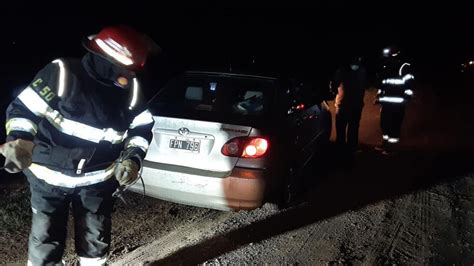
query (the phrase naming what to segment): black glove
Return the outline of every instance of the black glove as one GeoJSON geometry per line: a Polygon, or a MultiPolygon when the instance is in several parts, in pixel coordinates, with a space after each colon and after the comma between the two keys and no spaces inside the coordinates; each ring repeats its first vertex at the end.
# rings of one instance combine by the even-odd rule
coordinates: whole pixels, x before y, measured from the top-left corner
{"type": "Polygon", "coordinates": [[[140,168],[138,164],[134,161],[130,159],[128,159],[118,163],[115,168],[114,174],[117,181],[119,182],[120,186],[126,186],[131,185],[136,182],[136,181],[139,177],[139,170],[140,168]]]}

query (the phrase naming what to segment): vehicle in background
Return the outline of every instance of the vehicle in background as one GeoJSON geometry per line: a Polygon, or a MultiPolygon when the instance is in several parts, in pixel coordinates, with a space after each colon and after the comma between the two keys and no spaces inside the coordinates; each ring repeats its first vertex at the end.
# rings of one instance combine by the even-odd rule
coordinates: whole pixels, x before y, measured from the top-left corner
{"type": "Polygon", "coordinates": [[[461,67],[460,71],[464,73],[470,72],[474,72],[474,60],[471,60],[466,62],[462,64],[461,63],[461,67]]]}

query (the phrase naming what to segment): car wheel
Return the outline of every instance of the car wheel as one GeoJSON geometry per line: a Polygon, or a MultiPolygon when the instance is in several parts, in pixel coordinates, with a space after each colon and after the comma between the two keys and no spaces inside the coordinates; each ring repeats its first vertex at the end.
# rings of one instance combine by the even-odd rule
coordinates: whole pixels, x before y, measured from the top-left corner
{"type": "Polygon", "coordinates": [[[303,201],[303,180],[301,175],[297,173],[296,166],[295,168],[294,163],[292,166],[288,167],[283,189],[282,194],[282,200],[279,208],[286,208],[291,207],[297,205],[303,201]]]}
{"type": "Polygon", "coordinates": [[[273,202],[265,202],[267,203],[263,204],[261,208],[267,211],[268,211],[272,212],[281,210],[282,208],[279,203],[273,202]]]}
{"type": "Polygon", "coordinates": [[[281,182],[277,186],[272,189],[272,193],[268,195],[265,203],[261,208],[268,210],[281,210],[291,206],[296,193],[294,189],[295,187],[290,180],[294,180],[294,168],[289,166],[284,167],[286,168],[281,168],[278,172],[281,178],[281,182]],[[280,173],[284,173],[283,175],[280,173]]]}

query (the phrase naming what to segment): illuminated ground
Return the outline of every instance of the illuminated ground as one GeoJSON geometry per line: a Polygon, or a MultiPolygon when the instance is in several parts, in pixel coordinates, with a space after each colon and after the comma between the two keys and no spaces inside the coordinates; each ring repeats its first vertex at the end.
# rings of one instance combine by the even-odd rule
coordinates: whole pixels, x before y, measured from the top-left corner
{"type": "MultiPolygon", "coordinates": [[[[118,204],[114,216],[112,260],[116,265],[148,262],[164,265],[208,263],[225,264],[268,264],[298,263],[312,265],[340,263],[369,264],[461,264],[470,265],[474,263],[474,164],[474,145],[471,139],[474,125],[473,108],[469,102],[470,97],[457,95],[456,101],[436,96],[426,91],[417,91],[415,100],[409,105],[403,131],[403,139],[396,154],[386,157],[373,150],[373,146],[378,144],[380,136],[378,124],[378,107],[372,104],[375,92],[367,93],[361,128],[361,143],[364,151],[356,155],[354,168],[343,171],[337,162],[338,154],[330,154],[329,175],[314,182],[315,187],[307,192],[308,202],[283,211],[275,211],[264,207],[258,210],[232,213],[182,206],[128,193],[129,205],[118,204]]],[[[11,230],[0,239],[1,262],[6,264],[24,262],[29,219],[25,213],[26,218],[14,225],[18,230],[11,230]]],[[[26,195],[24,186],[20,183],[9,187],[8,195],[26,195]]],[[[67,258],[68,263],[75,260],[69,247],[67,258]]],[[[27,210],[28,206],[19,202],[18,207],[27,210]]],[[[2,195],[2,203],[9,199],[2,195]]]]}

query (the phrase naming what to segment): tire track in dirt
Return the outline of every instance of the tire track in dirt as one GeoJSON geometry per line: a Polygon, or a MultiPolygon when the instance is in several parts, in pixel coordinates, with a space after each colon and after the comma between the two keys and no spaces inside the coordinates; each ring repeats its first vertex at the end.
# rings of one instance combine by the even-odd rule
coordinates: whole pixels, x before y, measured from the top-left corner
{"type": "MultiPolygon", "coordinates": [[[[431,233],[432,214],[431,216],[432,211],[431,192],[429,191],[423,191],[416,194],[415,197],[416,201],[419,202],[418,209],[418,220],[417,222],[419,226],[418,234],[415,243],[421,243],[421,257],[425,258],[429,258],[431,255],[430,249],[428,248],[430,241],[431,237],[431,233]]],[[[423,263],[427,263],[426,259],[423,263]]]]}
{"type": "Polygon", "coordinates": [[[430,194],[426,191],[421,191],[406,199],[409,203],[406,210],[405,217],[407,225],[405,230],[400,239],[401,243],[395,246],[391,255],[393,257],[400,255],[402,260],[414,262],[422,264],[426,263],[426,259],[429,254],[428,249],[429,242],[427,241],[429,233],[429,225],[431,222],[431,215],[430,194]]]}
{"type": "Polygon", "coordinates": [[[421,191],[408,195],[396,200],[391,207],[391,210],[387,213],[386,218],[379,227],[379,231],[373,240],[377,244],[372,247],[367,258],[367,263],[372,264],[411,263],[420,264],[426,264],[432,255],[431,248],[431,241],[433,232],[432,227],[433,220],[432,213],[435,207],[432,197],[432,191],[421,191]]]}
{"type": "Polygon", "coordinates": [[[274,248],[280,252],[280,256],[285,257],[285,263],[294,264],[301,264],[300,259],[303,257],[312,262],[311,258],[306,257],[305,253],[310,246],[312,251],[317,250],[324,254],[328,253],[326,250],[331,246],[325,245],[334,233],[338,231],[337,225],[340,224],[327,221],[323,221],[305,227],[283,235],[277,236],[267,240],[262,243],[264,245],[273,241],[274,248]]]}
{"type": "MultiPolygon", "coordinates": [[[[325,245],[331,241],[329,239],[338,233],[337,223],[330,221],[334,219],[330,219],[312,224],[296,229],[287,231],[280,234],[275,232],[276,234],[260,241],[252,242],[245,245],[233,245],[237,249],[224,253],[207,262],[210,263],[224,264],[224,265],[236,263],[235,258],[238,258],[238,264],[244,265],[257,263],[272,264],[283,264],[287,265],[300,264],[300,258],[306,256],[300,252],[305,251],[308,245],[312,247],[318,245],[317,253],[327,254],[326,249],[332,248],[331,245],[325,245]]],[[[261,232],[248,231],[249,234],[257,234],[256,239],[261,232]]],[[[278,216],[286,211],[271,214],[271,216],[278,216]]],[[[290,220],[280,220],[284,223],[290,223],[290,220]]],[[[314,248],[311,252],[314,253],[314,248]]]]}
{"type": "Polygon", "coordinates": [[[184,225],[178,227],[166,235],[147,245],[140,247],[119,259],[111,262],[111,265],[142,265],[152,260],[157,260],[161,259],[185,246],[190,245],[213,233],[212,228],[223,221],[235,214],[231,212],[221,212],[209,210],[193,221],[184,225]]]}
{"type": "Polygon", "coordinates": [[[381,202],[381,203],[368,206],[362,209],[347,215],[342,221],[349,225],[342,231],[333,232],[342,236],[337,244],[338,248],[338,253],[330,263],[333,264],[362,264],[366,259],[368,249],[373,245],[375,237],[379,232],[379,225],[384,221],[389,208],[386,203],[381,202]]]}
{"type": "Polygon", "coordinates": [[[438,188],[433,195],[439,197],[442,201],[437,207],[441,210],[437,214],[436,218],[437,222],[434,226],[437,231],[434,241],[433,250],[434,255],[430,262],[432,264],[436,264],[441,265],[445,264],[468,265],[474,265],[474,202],[472,197],[474,190],[474,180],[472,175],[455,183],[450,183],[443,187],[438,188]]]}
{"type": "MultiPolygon", "coordinates": [[[[285,212],[259,210],[230,213],[207,211],[199,214],[194,221],[178,227],[151,244],[132,252],[119,261],[114,261],[113,265],[138,265],[153,261],[157,265],[182,265],[201,263],[214,265],[219,264],[269,264],[338,265],[353,264],[358,265],[403,264],[409,265],[430,264],[444,264],[439,262],[470,262],[469,258],[457,258],[453,255],[464,255],[469,257],[469,251],[472,244],[472,226],[468,223],[473,219],[471,191],[461,181],[460,185],[442,184],[427,190],[413,192],[400,198],[381,202],[294,229],[279,232],[277,223],[291,222],[292,216],[285,215],[285,212]],[[461,208],[459,201],[466,201],[461,214],[456,214],[456,208],[461,208]],[[465,241],[453,246],[451,241],[465,241]],[[275,234],[270,234],[274,225],[275,234]],[[435,245],[439,246],[437,251],[435,245]]],[[[307,210],[301,205],[300,210],[307,210]]]]}
{"type": "Polygon", "coordinates": [[[304,235],[305,239],[304,243],[300,247],[296,248],[296,252],[293,252],[294,249],[290,249],[289,253],[295,262],[299,258],[302,251],[310,244],[313,246],[321,246],[321,244],[327,240],[329,234],[331,234],[339,230],[336,230],[336,223],[330,223],[326,222],[324,223],[316,224],[308,235],[304,235]]]}
{"type": "Polygon", "coordinates": [[[298,264],[309,265],[314,264],[312,263],[320,264],[328,262],[337,264],[346,262],[351,260],[346,260],[347,257],[353,257],[353,246],[350,242],[355,232],[359,230],[359,226],[364,224],[365,217],[354,212],[350,212],[345,216],[338,216],[326,221],[321,225],[316,224],[312,225],[319,234],[307,235],[307,240],[304,244],[294,255],[298,264]]]}
{"type": "Polygon", "coordinates": [[[401,222],[401,213],[396,210],[405,210],[408,204],[408,201],[399,199],[394,201],[390,203],[389,211],[386,213],[385,218],[382,222],[378,227],[377,232],[372,242],[376,243],[369,251],[367,256],[367,260],[368,264],[375,265],[385,264],[390,263],[390,253],[392,253],[404,229],[405,224],[401,222]]]}
{"type": "Polygon", "coordinates": [[[404,213],[402,213],[400,218],[403,219],[403,226],[399,232],[398,237],[391,246],[391,248],[388,254],[390,258],[396,258],[398,261],[413,262],[424,264],[428,254],[427,241],[426,241],[428,233],[428,225],[430,222],[430,216],[429,193],[422,191],[404,199],[408,202],[404,213]]]}

